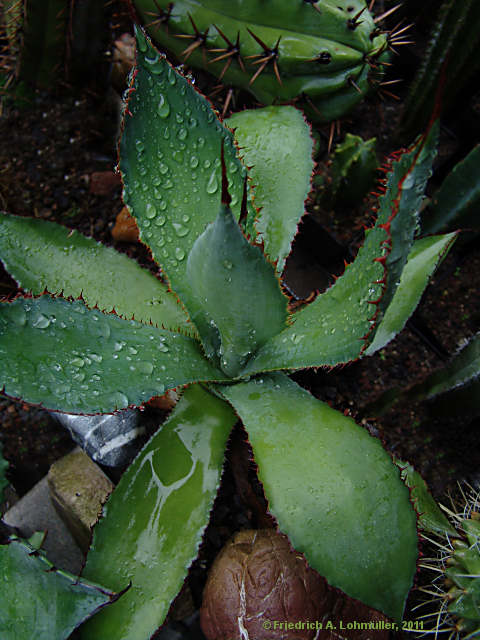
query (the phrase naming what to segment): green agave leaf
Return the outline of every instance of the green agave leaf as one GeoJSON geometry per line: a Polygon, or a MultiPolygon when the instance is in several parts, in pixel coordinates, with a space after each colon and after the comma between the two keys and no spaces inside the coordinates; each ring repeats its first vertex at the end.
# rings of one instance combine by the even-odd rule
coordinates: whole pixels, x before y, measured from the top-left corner
{"type": "Polygon", "coordinates": [[[109,412],[148,401],[152,396],[161,395],[167,389],[198,380],[224,380],[223,374],[212,367],[203,356],[199,344],[192,338],[110,315],[89,309],[80,301],[71,302],[44,296],[36,299],[18,298],[13,302],[0,304],[0,358],[3,364],[0,376],[0,385],[7,394],[24,398],[28,402],[43,404],[47,408],[70,412],[90,413],[109,412]]]}
{"type": "Polygon", "coordinates": [[[88,555],[84,573],[88,577],[122,589],[131,582],[131,587],[118,604],[102,612],[86,625],[83,637],[89,640],[104,640],[108,638],[121,638],[125,640],[146,640],[163,623],[171,602],[182,586],[188,567],[196,556],[220,480],[227,437],[237,417],[225,402],[196,385],[187,389],[170,418],[152,438],[123,476],[104,508],[104,516],[94,529],[93,545],[88,555]]]}
{"type": "Polygon", "coordinates": [[[480,377],[480,334],[477,334],[472,340],[451,359],[447,366],[433,373],[423,382],[411,389],[408,393],[412,395],[417,399],[430,398],[462,386],[476,380],[480,377]]]}
{"type": "Polygon", "coordinates": [[[392,170],[387,177],[385,185],[385,194],[379,199],[379,218],[386,219],[391,239],[391,250],[387,253],[386,266],[386,272],[387,278],[385,290],[379,305],[380,312],[384,313],[391,301],[399,284],[400,279],[414,241],[414,236],[418,226],[419,218],[419,211],[424,197],[427,182],[431,175],[432,165],[437,153],[437,146],[440,122],[436,121],[425,136],[420,136],[411,149],[402,155],[399,160],[393,163],[392,170]]]}
{"type": "Polygon", "coordinates": [[[209,102],[195,90],[189,80],[180,75],[153,47],[148,39],[137,28],[137,67],[133,77],[120,147],[120,168],[124,183],[124,201],[137,220],[142,241],[149,246],[156,261],[162,266],[175,292],[187,303],[189,291],[186,281],[186,259],[196,239],[214,219],[220,203],[221,181],[220,153],[223,142],[232,198],[232,208],[236,217],[240,215],[243,190],[246,171],[237,157],[232,133],[220,123],[209,102]]]}
{"type": "Polygon", "coordinates": [[[235,138],[239,144],[244,164],[250,167],[249,174],[255,189],[254,194],[255,206],[260,209],[255,224],[253,219],[247,220],[247,230],[254,238],[258,232],[257,242],[263,243],[266,255],[275,262],[278,273],[282,273],[286,258],[290,252],[292,241],[297,229],[297,225],[304,212],[304,202],[310,190],[310,180],[314,167],[314,162],[312,158],[313,142],[308,125],[300,111],[291,106],[273,107],[244,111],[233,115],[224,122],[234,130],[235,138]]]}
{"type": "Polygon", "coordinates": [[[467,227],[479,229],[480,225],[480,217],[479,213],[480,203],[480,182],[478,178],[478,169],[480,162],[480,145],[477,145],[462,161],[457,164],[443,182],[440,188],[435,194],[427,211],[422,217],[422,229],[425,234],[435,233],[446,228],[454,228],[467,227]]]}
{"type": "Polygon", "coordinates": [[[8,484],[8,482],[5,476],[6,471],[8,468],[8,462],[3,458],[2,453],[2,445],[0,441],[0,504],[3,499],[3,492],[8,484]]]}
{"type": "Polygon", "coordinates": [[[51,293],[76,298],[81,296],[87,305],[109,312],[113,309],[121,316],[130,319],[134,316],[136,320],[172,330],[180,329],[193,332],[193,328],[174,295],[168,292],[166,286],[150,273],[126,256],[76,232],[51,222],[4,214],[0,216],[0,257],[7,270],[23,289],[37,295],[47,290],[51,293]]]}
{"type": "Polygon", "coordinates": [[[269,338],[279,332],[286,326],[287,312],[287,299],[281,291],[272,266],[268,263],[259,248],[251,245],[244,236],[229,207],[223,204],[215,222],[209,225],[193,246],[187,261],[187,277],[192,288],[194,309],[189,305],[192,320],[198,327],[204,341],[206,353],[218,360],[221,370],[231,377],[235,377],[252,353],[269,338]]]}
{"type": "Polygon", "coordinates": [[[384,315],[377,330],[373,341],[365,352],[366,355],[370,355],[382,348],[396,336],[403,328],[418,304],[423,293],[432,275],[451,247],[456,238],[456,233],[446,235],[429,237],[418,240],[414,243],[393,298],[384,315]]]}
{"type": "Polygon", "coordinates": [[[401,471],[401,476],[406,485],[410,488],[412,500],[418,515],[418,520],[420,527],[428,532],[437,533],[443,535],[451,535],[456,536],[456,530],[450,523],[439,507],[430,493],[426,484],[421,475],[408,463],[396,458],[395,462],[401,471]]]}
{"type": "Polygon", "coordinates": [[[0,637],[4,640],[66,640],[77,626],[92,615],[100,608],[117,598],[116,594],[98,585],[79,578],[65,571],[55,569],[43,554],[27,542],[14,538],[9,544],[0,546],[0,600],[2,604],[0,608],[0,637]]]}
{"type": "Polygon", "coordinates": [[[392,408],[398,402],[409,403],[430,400],[428,407],[430,413],[441,418],[466,417],[480,415],[480,334],[472,339],[467,345],[454,356],[447,365],[435,371],[422,382],[404,389],[395,388],[386,392],[376,401],[363,408],[364,415],[382,415],[392,408]]]}
{"type": "Polygon", "coordinates": [[[248,382],[218,387],[238,413],[247,429],[267,498],[281,530],[288,534],[295,549],[304,553],[309,563],[334,586],[395,618],[401,618],[405,600],[415,573],[417,552],[416,517],[409,500],[409,493],[400,478],[400,473],[380,443],[350,419],[314,398],[283,374],[272,374],[248,382]]]}
{"type": "Polygon", "coordinates": [[[403,397],[409,401],[430,400],[428,408],[430,413],[441,418],[451,418],[472,417],[480,415],[480,334],[477,334],[468,344],[455,355],[445,367],[434,372],[419,384],[412,387],[404,392],[403,397]]]}
{"type": "Polygon", "coordinates": [[[268,370],[339,364],[359,357],[365,347],[366,339],[372,339],[374,327],[393,297],[410,250],[417,222],[417,215],[434,156],[437,127],[434,127],[425,141],[421,139],[409,150],[394,159],[385,184],[385,194],[380,197],[378,217],[375,226],[366,232],[364,243],[353,262],[347,266],[343,275],[337,279],[334,285],[313,302],[293,315],[291,326],[268,341],[244,369],[245,375],[268,370]],[[388,278],[385,283],[385,270],[388,278]]]}

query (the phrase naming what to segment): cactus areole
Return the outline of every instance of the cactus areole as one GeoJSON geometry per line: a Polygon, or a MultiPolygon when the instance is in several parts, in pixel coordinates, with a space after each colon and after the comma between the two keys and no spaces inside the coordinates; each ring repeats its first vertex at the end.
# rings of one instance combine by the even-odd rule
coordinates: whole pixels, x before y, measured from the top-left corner
{"type": "Polygon", "coordinates": [[[324,0],[317,2],[302,0],[269,0],[268,4],[252,0],[235,0],[225,3],[220,0],[131,0],[153,39],[162,47],[193,67],[202,68],[215,75],[226,84],[248,90],[260,101],[265,104],[288,102],[299,99],[311,118],[321,121],[327,121],[340,117],[361,100],[382,73],[382,58],[387,48],[387,38],[376,26],[364,0],[324,0]]]}

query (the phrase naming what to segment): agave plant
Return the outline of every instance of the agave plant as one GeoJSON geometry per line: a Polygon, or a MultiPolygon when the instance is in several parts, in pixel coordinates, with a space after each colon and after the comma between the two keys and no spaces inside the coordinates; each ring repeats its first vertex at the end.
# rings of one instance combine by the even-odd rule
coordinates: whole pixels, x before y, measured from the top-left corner
{"type": "Polygon", "coordinates": [[[0,304],[0,352],[3,364],[0,383],[6,393],[54,410],[82,413],[112,412],[141,404],[171,388],[185,387],[178,405],[122,477],[95,529],[83,576],[118,593],[131,585],[118,601],[102,609],[85,625],[85,638],[147,639],[161,625],[196,553],[219,485],[228,434],[239,417],[247,430],[271,512],[292,544],[331,585],[399,620],[417,565],[416,515],[398,469],[380,443],[348,417],[316,399],[286,375],[290,370],[341,365],[380,348],[400,330],[414,309],[435,265],[451,244],[455,233],[414,241],[418,211],[435,152],[435,129],[387,162],[376,224],[366,231],[364,245],[333,286],[309,304],[291,311],[280,278],[309,190],[313,166],[311,133],[301,113],[290,105],[243,112],[222,124],[206,99],[159,54],[141,31],[137,31],[137,64],[128,93],[119,155],[125,202],[137,220],[140,236],[167,279],[168,286],[125,256],[52,223],[2,215],[0,255],[7,269],[27,293],[0,304]]]}

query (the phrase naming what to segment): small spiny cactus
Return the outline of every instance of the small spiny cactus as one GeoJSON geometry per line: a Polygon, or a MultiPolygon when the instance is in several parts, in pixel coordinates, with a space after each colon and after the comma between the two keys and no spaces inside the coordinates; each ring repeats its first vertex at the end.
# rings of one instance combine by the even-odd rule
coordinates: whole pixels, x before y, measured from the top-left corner
{"type": "Polygon", "coordinates": [[[431,587],[423,590],[430,595],[436,595],[440,601],[440,607],[433,618],[435,622],[428,631],[437,635],[448,633],[449,640],[469,640],[480,637],[480,493],[471,488],[468,495],[461,489],[463,507],[459,513],[444,507],[455,527],[441,528],[427,526],[424,521],[424,527],[430,533],[440,533],[444,541],[435,543],[440,550],[439,558],[427,559],[422,566],[436,572],[438,576],[431,587]]]}

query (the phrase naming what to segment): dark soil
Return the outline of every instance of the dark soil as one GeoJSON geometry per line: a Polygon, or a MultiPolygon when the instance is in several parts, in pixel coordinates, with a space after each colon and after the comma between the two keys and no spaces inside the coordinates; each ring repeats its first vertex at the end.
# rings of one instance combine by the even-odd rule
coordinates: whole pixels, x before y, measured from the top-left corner
{"type": "MultiPolygon", "coordinates": [[[[468,235],[454,247],[439,269],[406,329],[381,352],[339,369],[302,372],[294,375],[297,382],[336,408],[347,413],[383,439],[388,451],[411,462],[427,481],[434,495],[442,501],[458,481],[477,479],[480,467],[480,432],[477,421],[428,421],[427,405],[402,403],[378,418],[368,407],[390,389],[411,386],[439,367],[479,329],[480,248],[468,235]]],[[[118,101],[112,93],[105,97],[59,90],[53,94],[39,94],[27,109],[8,108],[0,122],[0,206],[11,213],[53,220],[109,244],[151,268],[147,251],[139,244],[114,243],[110,232],[122,205],[119,186],[102,195],[92,189],[92,173],[112,171],[116,161],[116,134],[119,122],[118,101]]],[[[242,432],[238,428],[232,439],[222,486],[198,561],[192,567],[188,583],[195,607],[199,606],[208,566],[227,539],[238,529],[272,526],[252,464],[247,465],[242,432]]],[[[51,463],[74,446],[68,434],[47,411],[4,397],[0,399],[0,440],[9,468],[7,476],[19,497],[46,474],[51,463]]],[[[331,274],[338,273],[344,258],[351,259],[361,241],[363,226],[369,215],[367,205],[349,211],[323,212],[313,194],[308,209],[309,220],[301,227],[294,251],[299,261],[308,265],[312,279],[306,289],[325,288],[331,281],[331,274]]],[[[392,151],[392,140],[399,111],[396,100],[367,100],[341,128],[367,138],[377,136],[379,155],[392,151]]],[[[444,123],[436,175],[441,175],[475,143],[462,123],[450,118],[444,123]]],[[[0,296],[10,298],[17,294],[16,283],[3,271],[0,280],[0,296]]],[[[327,161],[328,126],[320,130],[319,161],[327,161]]],[[[464,111],[480,130],[475,99],[470,99],[464,111]]],[[[242,94],[234,104],[238,108],[252,102],[242,94]]],[[[210,80],[200,74],[199,84],[207,93],[210,80]]],[[[164,416],[149,408],[152,425],[164,416]]],[[[407,77],[413,66],[405,64],[407,77]]],[[[217,105],[221,112],[223,95],[217,105]]]]}

